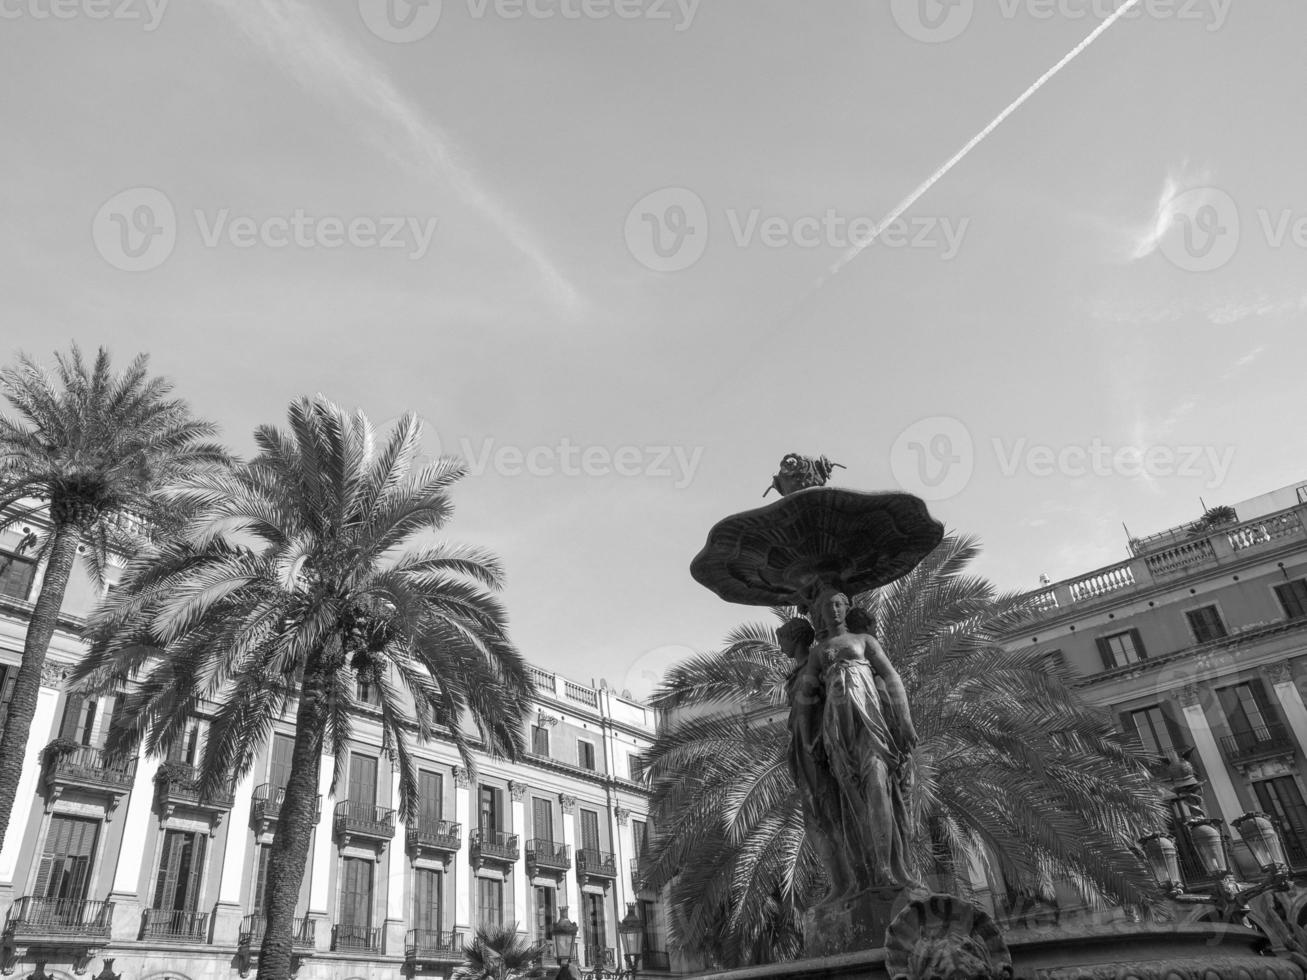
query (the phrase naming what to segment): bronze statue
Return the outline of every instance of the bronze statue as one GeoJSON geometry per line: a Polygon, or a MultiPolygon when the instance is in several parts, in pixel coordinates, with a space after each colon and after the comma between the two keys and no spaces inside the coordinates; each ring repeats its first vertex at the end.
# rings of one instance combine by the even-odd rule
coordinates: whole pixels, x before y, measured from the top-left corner
{"type": "Polygon", "coordinates": [[[800,791],[807,826],[831,878],[830,900],[844,900],[865,889],[903,887],[913,883],[906,851],[908,823],[906,797],[911,782],[911,753],[917,741],[902,680],[874,636],[863,610],[851,610],[848,597],[832,585],[819,590],[811,606],[812,626],[804,619],[793,619],[777,633],[780,644],[798,663],[790,684],[791,768],[800,791]]]}

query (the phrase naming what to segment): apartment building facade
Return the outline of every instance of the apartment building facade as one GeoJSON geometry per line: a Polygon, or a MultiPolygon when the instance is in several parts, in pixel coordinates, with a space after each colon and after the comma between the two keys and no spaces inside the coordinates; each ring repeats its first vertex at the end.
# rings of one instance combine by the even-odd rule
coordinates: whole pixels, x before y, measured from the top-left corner
{"type": "MultiPolygon", "coordinates": [[[[1249,811],[1267,812],[1276,820],[1297,882],[1290,897],[1291,913],[1301,925],[1307,922],[1307,705],[1307,487],[1304,483],[1238,504],[1219,521],[1201,520],[1129,542],[1127,559],[1048,586],[1033,594],[1039,614],[1011,640],[1013,647],[1036,647],[1062,660],[1085,699],[1110,711],[1123,733],[1136,737],[1149,753],[1176,759],[1182,785],[1190,764],[1201,783],[1203,813],[1229,822],[1249,811]]],[[[1183,833],[1176,834],[1185,884],[1198,890],[1210,884],[1183,833]]],[[[1233,833],[1234,858],[1245,876],[1257,877],[1256,864],[1233,833]]]]}
{"type": "MultiPolygon", "coordinates": [[[[622,963],[618,924],[632,904],[645,926],[643,975],[670,975],[683,965],[668,950],[663,901],[641,885],[638,862],[648,831],[649,795],[639,782],[640,757],[655,736],[655,712],[630,699],[532,667],[537,702],[526,733],[530,752],[517,763],[479,757],[474,779],[449,741],[418,744],[420,813],[407,825],[398,815],[398,777],[383,753],[374,693],[360,688],[360,706],[341,784],[331,789],[335,758],[322,761],[318,816],[295,924],[298,976],[304,979],[449,976],[477,924],[515,922],[526,937],[548,943],[562,908],[578,926],[577,949],[585,970],[622,963]]],[[[257,966],[268,855],[291,762],[292,718],[280,722],[251,773],[227,793],[205,797],[197,792],[195,767],[208,723],[202,710],[174,758],[111,759],[102,751],[116,699],[81,697],[67,690],[66,675],[82,652],[77,630],[99,593],[86,578],[71,583],[65,617],[47,658],[17,799],[0,856],[0,909],[8,909],[0,945],[0,973],[189,980],[243,976],[257,966]]],[[[24,528],[0,534],[0,711],[7,706],[42,568],[18,547],[24,528]]]]}

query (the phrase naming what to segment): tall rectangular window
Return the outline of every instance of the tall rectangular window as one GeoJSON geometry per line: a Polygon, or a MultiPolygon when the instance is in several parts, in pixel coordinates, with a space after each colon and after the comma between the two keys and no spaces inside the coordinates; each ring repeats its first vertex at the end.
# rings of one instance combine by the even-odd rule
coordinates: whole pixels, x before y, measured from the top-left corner
{"type": "Polygon", "coordinates": [[[503,882],[498,879],[481,877],[477,879],[478,907],[478,924],[485,926],[499,926],[503,924],[503,882]]]}
{"type": "Polygon", "coordinates": [[[275,795],[279,791],[284,791],[289,779],[292,763],[294,744],[294,738],[281,734],[274,734],[271,749],[269,780],[271,787],[275,795]]]}
{"type": "Polygon", "coordinates": [[[1175,753],[1175,747],[1167,720],[1160,706],[1153,706],[1131,712],[1129,716],[1133,727],[1144,747],[1145,751],[1151,755],[1166,756],[1175,753]]]}
{"type": "Polygon", "coordinates": [[[634,819],[631,821],[633,844],[633,855],[636,860],[640,860],[645,852],[647,845],[647,822],[642,820],[634,819]]]}
{"type": "Polygon", "coordinates": [[[595,747],[593,743],[584,740],[578,739],[578,763],[581,768],[592,771],[596,770],[595,757],[595,747]]]}
{"type": "Polygon", "coordinates": [[[207,835],[196,832],[168,830],[164,836],[157,874],[152,909],[193,912],[198,908],[207,835]]]}
{"type": "Polygon", "coordinates": [[[37,561],[8,552],[0,551],[0,595],[26,602],[30,595],[37,568],[37,561]]]}
{"type": "Polygon", "coordinates": [[[644,949],[656,953],[666,952],[666,946],[657,912],[657,907],[655,902],[648,900],[640,900],[638,904],[639,917],[644,928],[644,949]]]}
{"type": "Polygon", "coordinates": [[[535,903],[534,908],[533,939],[541,943],[552,939],[552,925],[557,920],[556,907],[556,893],[554,887],[544,886],[536,886],[534,890],[535,903]]]}
{"type": "Polygon", "coordinates": [[[550,735],[547,727],[540,725],[533,725],[531,730],[532,738],[532,750],[533,754],[546,757],[550,756],[550,735]]]}
{"type": "Polygon", "coordinates": [[[375,807],[377,800],[378,759],[374,757],[351,753],[350,758],[348,796],[350,802],[359,806],[369,808],[375,807]]]}
{"type": "Polygon", "coordinates": [[[267,879],[268,869],[272,848],[270,844],[261,844],[256,848],[255,865],[255,874],[251,910],[253,914],[260,915],[266,913],[267,897],[267,879]]]}
{"type": "Polygon", "coordinates": [[[1134,664],[1145,658],[1146,655],[1138,630],[1132,629],[1098,638],[1097,643],[1105,668],[1110,669],[1134,664]]]}
{"type": "Polygon", "coordinates": [[[587,892],[582,895],[583,910],[582,925],[584,943],[586,950],[586,960],[592,967],[606,965],[607,937],[603,896],[587,892]]]}
{"type": "Polygon", "coordinates": [[[442,873],[436,869],[418,868],[414,870],[414,928],[431,933],[440,934],[443,928],[442,907],[442,873]]]}
{"type": "Polygon", "coordinates": [[[532,803],[532,831],[535,839],[543,841],[553,842],[552,804],[549,799],[533,798],[532,803]]]}
{"type": "Polygon", "coordinates": [[[629,778],[634,782],[642,782],[644,778],[644,769],[645,767],[643,758],[640,754],[632,753],[628,757],[629,778]]]}
{"type": "Polygon", "coordinates": [[[1307,579],[1299,579],[1275,587],[1274,591],[1287,617],[1291,619],[1301,618],[1307,615],[1307,579]]]}
{"type": "Polygon", "coordinates": [[[7,716],[17,678],[19,667],[15,665],[0,665],[0,727],[2,727],[7,716]]]}
{"type": "Polygon", "coordinates": [[[38,864],[33,893],[43,899],[80,902],[86,899],[99,829],[99,822],[91,819],[54,815],[51,820],[41,858],[38,864]]]}
{"type": "Polygon", "coordinates": [[[369,858],[343,858],[339,916],[336,932],[336,946],[344,948],[371,948],[372,893],[374,861],[369,858]]]}
{"type": "Polygon", "coordinates": [[[1307,808],[1296,780],[1291,776],[1283,776],[1254,783],[1254,788],[1262,810],[1274,817],[1279,825],[1287,859],[1295,868],[1307,864],[1307,808]]]}
{"type": "Polygon", "coordinates": [[[580,809],[582,845],[584,850],[595,852],[600,851],[600,844],[598,815],[596,811],[580,809]]]}
{"type": "Polygon", "coordinates": [[[1215,605],[1209,605],[1185,613],[1187,619],[1196,642],[1200,644],[1224,638],[1228,635],[1225,626],[1215,605]]]}
{"type": "Polygon", "coordinates": [[[60,730],[60,737],[85,746],[102,747],[109,720],[107,709],[113,704],[110,699],[87,698],[76,694],[70,694],[65,701],[63,721],[60,730]]]}
{"type": "Polygon", "coordinates": [[[1260,682],[1245,682],[1217,690],[1218,697],[1232,734],[1240,748],[1249,748],[1271,739],[1269,724],[1271,719],[1265,693],[1260,682]]]}
{"type": "Polygon", "coordinates": [[[381,707],[381,693],[380,686],[366,679],[360,678],[356,682],[356,698],[359,703],[366,706],[375,707],[381,707]]]}
{"type": "Polygon", "coordinates": [[[485,785],[480,785],[479,790],[479,826],[482,831],[498,831],[502,829],[501,818],[502,820],[501,792],[498,788],[485,785]]]}
{"type": "Polygon", "coordinates": [[[443,776],[437,772],[422,770],[419,774],[418,788],[419,798],[419,826],[430,827],[438,823],[443,817],[443,776]]]}

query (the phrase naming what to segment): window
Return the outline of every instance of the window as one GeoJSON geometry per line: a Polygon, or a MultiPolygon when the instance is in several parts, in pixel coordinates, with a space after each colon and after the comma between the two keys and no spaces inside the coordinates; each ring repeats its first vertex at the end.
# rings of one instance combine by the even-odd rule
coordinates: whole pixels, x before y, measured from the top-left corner
{"type": "Polygon", "coordinates": [[[31,591],[37,567],[37,561],[7,552],[0,552],[0,596],[26,601],[31,591]]]}
{"type": "Polygon", "coordinates": [[[534,941],[544,942],[552,939],[552,927],[557,918],[556,911],[556,893],[554,887],[544,886],[536,886],[534,890],[535,894],[533,933],[532,937],[534,941]]]}
{"type": "Polygon", "coordinates": [[[498,831],[502,829],[500,821],[502,816],[501,797],[503,792],[496,787],[481,785],[479,789],[480,804],[479,811],[479,826],[482,831],[498,831]]]}
{"type": "Polygon", "coordinates": [[[437,870],[417,867],[414,871],[414,928],[420,931],[438,934],[442,933],[442,873],[437,870]]]}
{"type": "Polygon", "coordinates": [[[628,756],[629,775],[632,782],[642,782],[644,779],[644,761],[642,755],[633,753],[628,756]]]}
{"type": "Polygon", "coordinates": [[[266,912],[266,903],[267,899],[266,888],[268,869],[272,848],[270,844],[261,844],[256,848],[254,889],[251,910],[252,914],[262,914],[266,912]]]}
{"type": "Polygon", "coordinates": [[[641,859],[647,847],[648,840],[647,837],[648,834],[646,821],[633,819],[631,823],[632,828],[633,848],[633,856],[637,862],[641,859]]]}
{"type": "Polygon", "coordinates": [[[1288,861],[1295,867],[1307,863],[1307,809],[1297,783],[1293,776],[1283,776],[1254,783],[1254,788],[1262,810],[1274,817],[1278,824],[1288,861]]]}
{"type": "Polygon", "coordinates": [[[0,727],[4,724],[12,697],[19,669],[18,665],[0,665],[0,727]]]}
{"type": "Polygon", "coordinates": [[[593,743],[584,740],[578,739],[578,763],[581,768],[593,771],[596,769],[595,760],[595,748],[593,743]]]}
{"type": "Polygon", "coordinates": [[[583,910],[582,923],[583,939],[586,950],[586,961],[592,966],[604,965],[607,937],[604,910],[604,896],[591,893],[582,893],[583,910]]]}
{"type": "Polygon", "coordinates": [[[552,843],[554,840],[552,818],[552,805],[551,800],[533,797],[532,804],[532,831],[535,839],[552,843]]]}
{"type": "Polygon", "coordinates": [[[1218,697],[1235,742],[1240,749],[1247,749],[1271,740],[1272,734],[1269,728],[1269,721],[1272,717],[1265,693],[1260,682],[1246,682],[1217,690],[1218,697]]]}
{"type": "Polygon", "coordinates": [[[482,926],[499,926],[503,924],[503,884],[501,880],[481,877],[477,879],[478,909],[478,924],[482,926]]]}
{"type": "Polygon", "coordinates": [[[1164,756],[1175,754],[1176,750],[1169,721],[1160,706],[1153,706],[1130,712],[1129,717],[1131,726],[1143,745],[1146,752],[1151,755],[1164,756]]]}
{"type": "Polygon", "coordinates": [[[1132,629],[1126,631],[1099,638],[1097,642],[1106,670],[1136,663],[1145,658],[1146,654],[1138,630],[1132,629]]]}
{"type": "Polygon", "coordinates": [[[1228,634],[1216,606],[1211,605],[1188,611],[1185,614],[1197,643],[1205,643],[1226,637],[1228,634]]]}
{"type": "Polygon", "coordinates": [[[196,832],[170,830],[165,833],[159,863],[152,908],[158,910],[194,912],[198,905],[204,861],[206,835],[196,832]]]}
{"type": "MultiPolygon", "coordinates": [[[[639,917],[643,925],[644,938],[643,945],[645,950],[654,953],[665,952],[666,948],[658,916],[655,902],[641,899],[638,903],[639,917]]],[[[649,962],[649,967],[654,968],[656,964],[649,962]]]]}
{"type": "Polygon", "coordinates": [[[356,684],[356,698],[361,704],[376,707],[381,707],[381,692],[379,686],[366,679],[358,678],[356,684]]]}
{"type": "Polygon", "coordinates": [[[419,772],[418,786],[419,804],[418,827],[434,827],[443,817],[443,776],[436,772],[423,770],[419,772]]]}
{"type": "Polygon", "coordinates": [[[376,757],[351,753],[350,757],[348,799],[353,806],[366,809],[369,815],[377,800],[377,783],[378,761],[376,757]]]}
{"type": "Polygon", "coordinates": [[[549,731],[546,727],[539,725],[533,725],[531,730],[532,738],[532,750],[533,754],[547,757],[550,753],[550,746],[549,731]]]}
{"type": "Polygon", "coordinates": [[[280,797],[277,793],[284,790],[288,782],[292,764],[294,741],[292,737],[281,734],[275,734],[273,738],[270,763],[269,783],[274,792],[274,797],[280,802],[280,797]]]}
{"type": "Polygon", "coordinates": [[[335,934],[335,945],[339,948],[372,948],[371,929],[372,907],[372,876],[376,862],[369,858],[343,858],[341,880],[340,907],[335,934]]]}
{"type": "Polygon", "coordinates": [[[582,848],[587,851],[596,852],[600,851],[600,844],[598,815],[596,811],[581,809],[580,811],[582,838],[582,848]]]}
{"type": "Polygon", "coordinates": [[[104,733],[107,729],[112,701],[107,699],[84,698],[76,695],[70,695],[65,702],[64,715],[60,733],[61,738],[68,739],[82,745],[102,747],[104,733]]]}
{"type": "Polygon", "coordinates": [[[1307,616],[1307,579],[1299,579],[1285,584],[1276,586],[1274,590],[1288,618],[1295,619],[1307,616]]]}
{"type": "Polygon", "coordinates": [[[41,859],[38,865],[33,893],[39,898],[80,902],[86,899],[100,822],[88,819],[55,815],[51,819],[41,859]]]}

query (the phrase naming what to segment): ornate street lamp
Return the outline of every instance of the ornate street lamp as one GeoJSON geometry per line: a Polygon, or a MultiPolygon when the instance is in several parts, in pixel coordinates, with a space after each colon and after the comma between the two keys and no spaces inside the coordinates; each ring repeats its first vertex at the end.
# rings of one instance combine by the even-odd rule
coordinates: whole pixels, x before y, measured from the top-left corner
{"type": "Polygon", "coordinates": [[[578,973],[571,963],[575,950],[576,937],[578,930],[578,926],[567,918],[568,908],[563,906],[560,910],[560,917],[553,925],[552,931],[555,949],[555,955],[560,967],[558,975],[560,978],[579,977],[578,973]]]}
{"type": "Polygon", "coordinates": [[[1272,873],[1287,871],[1287,863],[1281,841],[1269,816],[1260,812],[1249,812],[1232,822],[1234,826],[1241,836],[1263,872],[1272,873]]]}
{"type": "Polygon", "coordinates": [[[618,926],[618,930],[624,942],[625,956],[628,976],[632,978],[636,977],[643,949],[644,933],[644,924],[637,915],[635,903],[627,903],[627,913],[618,926]]]}
{"type": "Polygon", "coordinates": [[[1139,841],[1154,877],[1168,895],[1182,892],[1183,888],[1174,836],[1168,833],[1160,832],[1145,836],[1139,841]]]}
{"type": "Polygon", "coordinates": [[[1202,817],[1187,821],[1189,837],[1205,870],[1212,876],[1220,878],[1230,873],[1230,860],[1228,848],[1228,839],[1223,830],[1223,822],[1218,819],[1202,817]]]}

